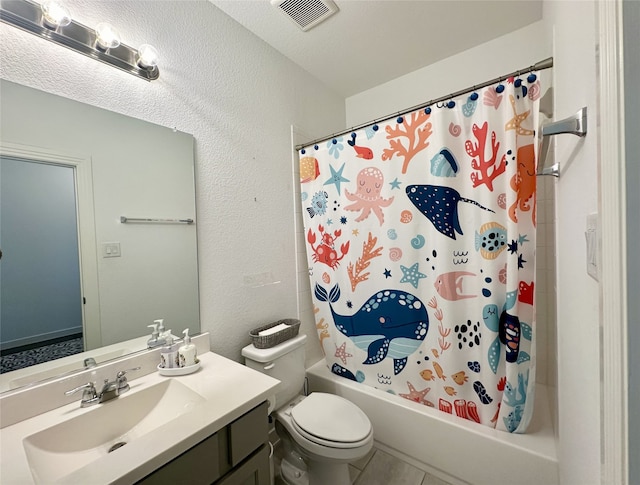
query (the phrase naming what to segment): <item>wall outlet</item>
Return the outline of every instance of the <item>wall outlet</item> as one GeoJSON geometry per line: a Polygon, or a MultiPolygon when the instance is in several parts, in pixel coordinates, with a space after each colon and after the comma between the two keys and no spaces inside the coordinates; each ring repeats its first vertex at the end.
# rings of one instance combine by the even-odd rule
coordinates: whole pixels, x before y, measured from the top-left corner
{"type": "Polygon", "coordinates": [[[108,243],[102,243],[102,254],[103,258],[121,257],[121,248],[119,242],[110,242],[108,243]]]}

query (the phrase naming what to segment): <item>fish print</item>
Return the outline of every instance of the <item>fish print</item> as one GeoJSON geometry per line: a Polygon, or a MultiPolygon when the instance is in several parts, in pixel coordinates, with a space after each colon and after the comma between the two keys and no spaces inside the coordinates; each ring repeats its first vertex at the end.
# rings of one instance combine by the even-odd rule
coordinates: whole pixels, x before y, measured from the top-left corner
{"type": "Polygon", "coordinates": [[[479,250],[482,257],[488,260],[496,259],[501,252],[507,248],[507,231],[503,226],[496,222],[489,222],[481,226],[479,232],[476,230],[475,237],[475,248],[477,252],[479,250]]]}
{"type": "Polygon", "coordinates": [[[463,371],[459,371],[461,372],[456,373],[451,376],[454,381],[456,384],[461,385],[468,381],[468,377],[467,377],[465,372],[463,371]]]}
{"type": "Polygon", "coordinates": [[[457,395],[457,391],[451,386],[446,386],[442,389],[444,389],[446,393],[450,396],[454,396],[457,395]]]}
{"type": "Polygon", "coordinates": [[[431,380],[435,380],[435,378],[432,371],[428,369],[425,369],[420,372],[421,377],[425,380],[429,381],[431,380]]]}
{"type": "Polygon", "coordinates": [[[308,212],[310,217],[312,218],[317,215],[325,215],[327,208],[328,196],[327,192],[323,191],[319,191],[312,197],[312,201],[311,206],[306,208],[307,212],[308,212]]]}
{"type": "Polygon", "coordinates": [[[446,377],[442,368],[437,362],[433,362],[433,366],[436,373],[439,378],[443,380],[446,380],[446,377]]]}
{"type": "Polygon", "coordinates": [[[300,183],[306,183],[317,179],[320,174],[319,165],[318,160],[313,157],[302,157],[299,162],[300,164],[300,183]]]}
{"type": "Polygon", "coordinates": [[[369,160],[373,159],[374,155],[372,150],[370,148],[361,146],[353,145],[353,147],[356,152],[356,157],[362,159],[369,160]]]}
{"type": "Polygon", "coordinates": [[[463,197],[454,189],[449,187],[428,185],[409,185],[406,189],[407,196],[414,206],[422,212],[439,232],[455,240],[457,234],[464,235],[460,225],[458,213],[458,203],[461,202],[471,203],[486,211],[495,212],[483,206],[477,202],[463,197]]]}
{"type": "Polygon", "coordinates": [[[473,273],[464,271],[456,271],[441,274],[437,277],[434,286],[439,295],[446,300],[453,301],[470,298],[475,298],[477,295],[467,294],[463,294],[462,285],[464,276],[477,276],[473,273]]]}
{"type": "Polygon", "coordinates": [[[393,359],[395,376],[406,366],[408,356],[417,350],[427,334],[429,326],[428,315],[424,304],[415,296],[400,290],[390,289],[381,290],[369,298],[354,315],[340,315],[334,311],[332,304],[340,299],[340,290],[338,285],[334,286],[329,293],[317,283],[314,292],[317,300],[329,303],[334,322],[337,329],[352,340],[357,347],[366,351],[368,355],[363,364],[376,364],[387,358],[393,359]]]}

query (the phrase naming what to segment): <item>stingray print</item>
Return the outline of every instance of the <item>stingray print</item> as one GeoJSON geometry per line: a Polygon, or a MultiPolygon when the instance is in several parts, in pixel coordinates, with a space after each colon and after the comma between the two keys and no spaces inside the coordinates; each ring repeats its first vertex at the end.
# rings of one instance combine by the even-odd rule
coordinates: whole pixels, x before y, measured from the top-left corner
{"type": "Polygon", "coordinates": [[[455,240],[456,238],[456,233],[463,235],[458,216],[458,202],[465,202],[473,204],[486,211],[494,212],[475,201],[462,197],[455,189],[448,187],[428,185],[411,185],[406,188],[406,193],[409,199],[432,223],[439,232],[455,240]]]}
{"type": "Polygon", "coordinates": [[[333,286],[329,294],[321,285],[315,284],[315,295],[318,300],[329,303],[334,322],[338,330],[352,340],[356,346],[367,352],[368,357],[362,364],[376,364],[387,358],[392,358],[394,362],[394,375],[399,374],[405,367],[408,356],[417,350],[427,334],[429,325],[428,315],[424,304],[415,296],[400,290],[389,289],[381,290],[370,297],[354,315],[340,315],[334,311],[332,304],[340,299],[340,290],[338,285],[333,286]]]}

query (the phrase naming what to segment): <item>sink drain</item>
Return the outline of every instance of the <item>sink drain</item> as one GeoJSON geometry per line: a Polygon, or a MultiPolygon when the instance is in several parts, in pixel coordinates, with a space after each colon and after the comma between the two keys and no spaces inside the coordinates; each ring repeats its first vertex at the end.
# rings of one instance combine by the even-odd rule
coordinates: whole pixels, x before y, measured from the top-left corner
{"type": "Polygon", "coordinates": [[[108,449],[108,453],[110,453],[118,449],[127,444],[126,442],[118,442],[111,446],[109,450],[108,449]]]}

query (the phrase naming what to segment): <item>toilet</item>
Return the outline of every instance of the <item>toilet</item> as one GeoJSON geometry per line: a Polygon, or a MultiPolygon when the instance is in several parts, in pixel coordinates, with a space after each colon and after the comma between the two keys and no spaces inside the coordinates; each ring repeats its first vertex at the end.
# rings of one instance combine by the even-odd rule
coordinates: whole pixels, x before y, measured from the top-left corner
{"type": "Polygon", "coordinates": [[[373,443],[373,433],[371,423],[363,411],[354,404],[339,396],[315,391],[306,396],[301,394],[305,378],[305,335],[299,335],[271,348],[259,349],[252,345],[243,348],[241,352],[247,366],[281,381],[275,396],[269,398],[269,413],[275,418],[276,430],[283,444],[284,456],[281,465],[282,478],[288,485],[350,485],[348,463],[363,457],[371,450],[373,443]]]}

